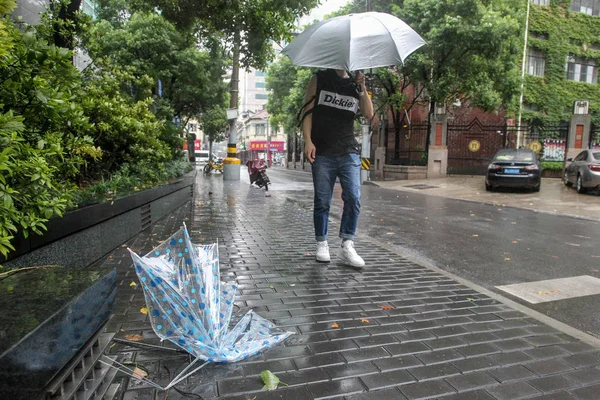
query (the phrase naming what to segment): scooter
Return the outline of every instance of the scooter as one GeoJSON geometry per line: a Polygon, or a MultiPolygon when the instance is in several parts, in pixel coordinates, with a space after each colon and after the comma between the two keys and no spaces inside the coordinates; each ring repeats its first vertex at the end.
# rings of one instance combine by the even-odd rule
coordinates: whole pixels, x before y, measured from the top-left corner
{"type": "Polygon", "coordinates": [[[246,167],[247,166],[251,184],[256,184],[260,188],[264,187],[267,192],[268,190],[268,185],[271,183],[266,173],[267,165],[264,160],[260,159],[261,160],[251,160],[246,163],[246,167]]]}

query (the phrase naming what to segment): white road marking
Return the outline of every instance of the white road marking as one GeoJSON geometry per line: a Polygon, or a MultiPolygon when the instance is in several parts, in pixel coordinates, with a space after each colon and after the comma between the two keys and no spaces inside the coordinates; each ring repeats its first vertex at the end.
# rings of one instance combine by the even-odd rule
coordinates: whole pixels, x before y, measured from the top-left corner
{"type": "Polygon", "coordinates": [[[515,284],[510,285],[496,286],[498,289],[511,294],[533,304],[585,296],[600,294],[600,279],[590,276],[585,275],[583,276],[555,279],[515,284]]]}

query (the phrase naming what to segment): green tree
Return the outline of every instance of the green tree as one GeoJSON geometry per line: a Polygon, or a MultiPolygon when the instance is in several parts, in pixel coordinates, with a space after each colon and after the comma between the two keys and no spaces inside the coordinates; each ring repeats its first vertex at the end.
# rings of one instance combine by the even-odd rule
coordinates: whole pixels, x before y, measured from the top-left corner
{"type": "Polygon", "coordinates": [[[267,87],[270,91],[267,105],[267,109],[270,115],[270,122],[276,130],[281,126],[288,137],[288,142],[293,142],[295,147],[297,147],[298,136],[300,132],[297,116],[304,104],[304,94],[309,81],[312,75],[312,71],[308,68],[294,66],[291,62],[288,57],[282,56],[270,65],[268,71],[266,79],[267,83],[267,87]]]}
{"type": "Polygon", "coordinates": [[[306,14],[318,4],[319,0],[195,0],[183,1],[161,0],[132,0],[132,4],[139,9],[150,11],[158,10],[165,18],[176,23],[181,29],[192,29],[199,33],[202,39],[218,33],[229,48],[237,47],[241,54],[240,65],[244,67],[253,67],[259,69],[263,69],[274,54],[271,45],[272,41],[279,42],[290,39],[296,19],[300,16],[306,14]]]}
{"type": "MultiPolygon", "coordinates": [[[[135,76],[147,75],[154,80],[154,100],[153,109],[158,118],[165,121],[170,131],[177,129],[170,121],[177,116],[186,127],[188,120],[193,117],[200,119],[204,113],[209,112],[213,107],[222,108],[227,100],[226,86],[221,79],[227,62],[215,41],[207,41],[207,46],[201,50],[196,46],[197,37],[179,32],[173,24],[167,21],[160,15],[152,13],[135,13],[117,25],[107,21],[101,21],[94,25],[86,42],[86,46],[93,58],[108,57],[114,64],[131,69],[135,76]]],[[[121,15],[125,12],[120,10],[114,13],[121,15]]],[[[139,96],[135,89],[131,96],[139,96]]],[[[177,149],[182,148],[179,142],[177,149]]]]}

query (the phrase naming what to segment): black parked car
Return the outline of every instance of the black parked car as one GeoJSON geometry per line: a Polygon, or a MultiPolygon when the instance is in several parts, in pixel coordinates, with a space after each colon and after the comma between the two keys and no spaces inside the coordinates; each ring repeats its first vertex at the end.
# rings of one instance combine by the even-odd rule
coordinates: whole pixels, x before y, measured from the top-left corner
{"type": "Polygon", "coordinates": [[[522,149],[504,149],[497,152],[487,170],[485,183],[487,192],[499,187],[524,188],[529,188],[536,192],[540,190],[541,180],[541,166],[536,154],[534,151],[522,149]]]}

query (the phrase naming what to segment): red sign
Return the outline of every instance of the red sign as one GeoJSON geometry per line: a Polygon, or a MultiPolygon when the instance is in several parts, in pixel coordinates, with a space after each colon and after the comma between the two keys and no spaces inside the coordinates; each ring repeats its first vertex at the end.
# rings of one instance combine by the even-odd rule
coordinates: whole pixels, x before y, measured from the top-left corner
{"type": "MultiPolygon", "coordinates": [[[[262,151],[266,150],[267,146],[267,142],[265,141],[253,141],[251,142],[250,143],[249,150],[253,150],[262,151]]],[[[284,148],[285,142],[284,142],[273,141],[269,142],[269,147],[270,151],[274,151],[283,152],[284,148]]]]}
{"type": "Polygon", "coordinates": [[[195,140],[194,143],[194,150],[197,151],[201,150],[201,140],[195,140]]]}

